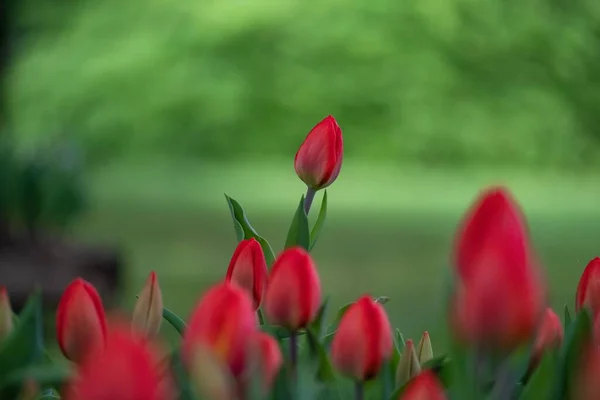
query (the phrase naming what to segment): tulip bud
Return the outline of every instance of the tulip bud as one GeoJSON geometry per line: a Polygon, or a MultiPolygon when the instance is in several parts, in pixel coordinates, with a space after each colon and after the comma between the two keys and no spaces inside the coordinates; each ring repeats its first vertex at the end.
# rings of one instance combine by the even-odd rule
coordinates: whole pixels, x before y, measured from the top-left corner
{"type": "Polygon", "coordinates": [[[533,347],[532,363],[537,364],[541,358],[545,350],[550,348],[559,347],[562,342],[563,336],[563,328],[560,320],[556,313],[551,308],[547,308],[545,312],[536,337],[533,347]]]}
{"type": "Polygon", "coordinates": [[[261,303],[267,279],[267,267],[265,257],[262,248],[256,239],[252,238],[240,242],[236,248],[229,265],[226,276],[226,281],[230,282],[234,282],[248,293],[253,300],[254,310],[258,309],[261,303]]]}
{"type": "Polygon", "coordinates": [[[147,400],[176,400],[172,378],[160,366],[160,353],[146,338],[133,334],[127,325],[111,327],[106,339],[106,347],[104,353],[96,358],[88,358],[79,365],[77,373],[67,389],[66,400],[142,399],[147,400]]]}
{"type": "Polygon", "coordinates": [[[150,337],[156,336],[159,332],[163,316],[163,308],[162,293],[157,280],[156,274],[153,270],[149,276],[143,289],[135,305],[133,313],[132,322],[134,328],[150,337]]]}
{"type": "Polygon", "coordinates": [[[59,346],[65,357],[76,363],[82,362],[85,357],[97,358],[103,351],[106,337],[106,318],[101,299],[96,290],[90,283],[78,277],[66,288],[58,304],[56,320],[57,326],[57,337],[59,346]]]}
{"type": "Polygon", "coordinates": [[[405,342],[405,348],[401,356],[399,363],[397,367],[396,376],[396,380],[397,386],[402,386],[411,379],[416,376],[421,372],[421,368],[415,350],[413,341],[410,339],[405,342]]]}
{"type": "Polygon", "coordinates": [[[341,130],[333,116],[329,115],[313,128],[309,133],[296,154],[294,164],[295,170],[299,178],[311,189],[316,190],[325,188],[333,183],[339,174],[341,168],[343,155],[343,140],[341,130]]]}
{"type": "Polygon", "coordinates": [[[393,348],[393,342],[390,323],[382,305],[376,302],[369,296],[363,296],[356,303],[352,304],[344,314],[332,342],[331,349],[332,363],[342,373],[359,381],[366,381],[376,377],[385,360],[391,356],[393,348]]]}
{"type": "Polygon", "coordinates": [[[292,331],[296,331],[307,326],[317,315],[321,300],[321,289],[319,277],[310,254],[300,247],[292,247],[283,251],[275,261],[271,270],[264,301],[264,312],[271,323],[285,327],[292,331]]]}
{"type": "Polygon", "coordinates": [[[216,358],[210,349],[201,344],[196,346],[192,358],[190,370],[190,380],[197,394],[204,398],[212,400],[236,400],[236,382],[226,365],[216,358]]]}
{"type": "Polygon", "coordinates": [[[443,387],[435,375],[430,371],[428,370],[421,373],[412,380],[400,396],[398,400],[446,400],[447,398],[443,387]]]}
{"type": "Polygon", "coordinates": [[[600,313],[600,257],[596,257],[589,262],[585,268],[578,285],[576,293],[576,309],[578,313],[584,306],[588,308],[594,317],[600,313]]]}
{"type": "Polygon", "coordinates": [[[418,345],[418,350],[417,354],[420,365],[422,365],[433,358],[433,352],[432,345],[429,334],[426,330],[422,336],[420,341],[418,345]]]}
{"type": "Polygon", "coordinates": [[[253,347],[255,348],[256,366],[263,380],[263,386],[266,390],[270,389],[276,376],[283,364],[283,359],[278,342],[274,338],[267,334],[262,332],[258,332],[255,334],[253,347]]]}
{"type": "Polygon", "coordinates": [[[13,312],[11,306],[9,297],[5,287],[0,287],[0,341],[7,337],[11,333],[13,329],[13,312]]]}
{"type": "Polygon", "coordinates": [[[210,350],[218,361],[229,367],[232,374],[236,377],[242,373],[245,367],[249,345],[252,338],[257,329],[255,315],[251,300],[244,290],[235,285],[225,282],[214,286],[206,292],[194,309],[188,327],[183,335],[182,350],[184,360],[189,367],[198,346],[203,346],[210,350]]]}

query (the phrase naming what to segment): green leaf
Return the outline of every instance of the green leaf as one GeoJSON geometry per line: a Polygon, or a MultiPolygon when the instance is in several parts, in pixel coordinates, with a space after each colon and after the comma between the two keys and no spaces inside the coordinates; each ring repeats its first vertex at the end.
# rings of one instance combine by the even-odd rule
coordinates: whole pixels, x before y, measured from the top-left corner
{"type": "Polygon", "coordinates": [[[316,244],[319,236],[324,225],[327,213],[327,190],[324,190],[323,201],[322,199],[321,205],[317,219],[310,233],[311,244],[309,250],[312,250],[316,244]]]}
{"type": "Polygon", "coordinates": [[[3,380],[3,384],[8,385],[20,385],[28,379],[31,379],[41,386],[47,386],[62,387],[70,378],[73,372],[70,368],[59,365],[46,364],[44,365],[34,365],[16,370],[11,373],[3,380]]]}
{"type": "Polygon", "coordinates": [[[543,356],[539,365],[531,377],[524,389],[519,398],[521,400],[530,400],[547,399],[551,397],[552,384],[555,378],[557,359],[557,352],[549,351],[543,356]]]}
{"type": "Polygon", "coordinates": [[[179,333],[182,337],[187,327],[187,326],[183,320],[178,316],[174,313],[165,307],[164,309],[163,307],[163,317],[169,324],[173,326],[178,333],[179,333]]]}
{"type": "Polygon", "coordinates": [[[308,329],[307,332],[307,336],[310,347],[316,350],[317,357],[318,363],[318,367],[316,376],[319,381],[327,383],[335,381],[335,374],[333,368],[331,364],[324,346],[319,340],[315,333],[308,329]]]}
{"type": "Polygon", "coordinates": [[[327,332],[323,338],[324,345],[328,348],[338,327],[342,317],[349,308],[354,303],[350,303],[345,305],[339,309],[333,322],[328,328],[327,332]]]}
{"type": "Polygon", "coordinates": [[[321,337],[323,333],[324,320],[325,318],[328,305],[329,301],[329,297],[327,297],[320,307],[316,316],[310,327],[313,332],[318,336],[316,337],[321,337]]]}
{"type": "Polygon", "coordinates": [[[232,218],[234,222],[234,226],[238,240],[254,238],[258,241],[262,248],[264,253],[267,265],[271,266],[275,260],[275,256],[271,247],[267,240],[259,235],[251,225],[243,208],[237,201],[225,194],[225,196],[229,206],[232,218]]]}
{"type": "MultiPolygon", "coordinates": [[[[19,317],[19,321],[12,332],[0,345],[0,387],[5,388],[11,374],[18,370],[26,367],[41,360],[43,356],[43,323],[41,299],[41,294],[38,289],[31,296],[19,317]]],[[[0,398],[11,398],[2,392],[0,398]]]]}
{"type": "Polygon", "coordinates": [[[448,356],[446,355],[443,355],[439,356],[429,360],[421,365],[422,372],[424,370],[432,370],[434,373],[439,374],[441,370],[447,366],[449,362],[448,356]]]}
{"type": "Polygon", "coordinates": [[[564,330],[566,331],[569,327],[572,322],[572,318],[567,304],[565,304],[564,309],[564,330]]]}
{"type": "MultiPolygon", "coordinates": [[[[285,339],[291,337],[291,332],[286,328],[281,326],[273,325],[261,325],[260,328],[262,331],[269,334],[275,338],[280,339],[285,339]]],[[[302,330],[295,333],[298,336],[304,335],[307,332],[302,330]]]]}
{"type": "Polygon", "coordinates": [[[375,302],[383,305],[389,302],[390,298],[386,296],[382,296],[378,297],[374,300],[375,302]]]}
{"type": "Polygon", "coordinates": [[[308,251],[310,244],[310,235],[308,218],[304,208],[304,195],[302,195],[300,201],[289,229],[284,247],[288,248],[296,246],[300,246],[308,251]]]}
{"type": "Polygon", "coordinates": [[[560,351],[558,373],[553,392],[555,400],[561,400],[567,397],[570,391],[574,372],[577,368],[578,363],[583,349],[588,342],[591,336],[592,324],[590,316],[586,309],[582,309],[576,316],[575,320],[571,323],[569,328],[565,335],[565,339],[562,347],[560,351]]]}
{"type": "Polygon", "coordinates": [[[45,389],[47,390],[43,390],[41,394],[35,399],[37,400],[60,400],[61,398],[59,394],[56,390],[52,389],[45,389]]]}
{"type": "Polygon", "coordinates": [[[403,335],[399,329],[396,329],[395,334],[396,341],[400,349],[404,349],[406,345],[404,336],[403,335]]]}

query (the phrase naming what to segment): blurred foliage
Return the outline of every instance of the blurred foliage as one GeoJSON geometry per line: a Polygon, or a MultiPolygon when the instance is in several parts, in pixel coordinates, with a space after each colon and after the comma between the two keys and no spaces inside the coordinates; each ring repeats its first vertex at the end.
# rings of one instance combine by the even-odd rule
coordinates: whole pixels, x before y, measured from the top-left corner
{"type": "Polygon", "coordinates": [[[50,130],[73,130],[96,163],[111,157],[161,154],[199,158],[292,155],[308,130],[329,112],[336,115],[345,133],[347,155],[429,165],[504,165],[578,167],[596,164],[600,154],[600,32],[600,3],[589,0],[532,0],[524,3],[516,0],[456,0],[445,2],[430,0],[317,1],[161,0],[102,1],[24,0],[21,5],[17,36],[20,50],[12,70],[10,90],[10,116],[23,143],[37,142],[50,130]]]}
{"type": "Polygon", "coordinates": [[[85,192],[81,176],[82,164],[78,157],[77,150],[68,144],[62,143],[46,148],[39,148],[32,152],[24,154],[16,151],[7,138],[3,137],[0,143],[0,218],[8,219],[8,224],[13,228],[25,228],[32,234],[41,227],[60,229],[65,227],[85,208],[85,192]]]}

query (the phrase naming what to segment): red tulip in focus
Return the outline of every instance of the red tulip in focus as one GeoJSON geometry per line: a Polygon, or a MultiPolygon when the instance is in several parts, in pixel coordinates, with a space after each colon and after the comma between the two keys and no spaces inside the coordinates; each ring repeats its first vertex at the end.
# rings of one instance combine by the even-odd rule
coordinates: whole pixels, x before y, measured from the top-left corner
{"type": "Polygon", "coordinates": [[[552,348],[559,347],[562,342],[563,336],[563,328],[560,320],[558,316],[551,308],[547,308],[545,312],[533,346],[533,362],[535,363],[539,362],[545,350],[552,348]]]}
{"type": "Polygon", "coordinates": [[[404,391],[400,396],[398,400],[447,400],[443,387],[435,375],[431,371],[427,370],[415,377],[408,385],[404,391]]]}
{"type": "Polygon", "coordinates": [[[111,328],[106,339],[106,348],[103,354],[97,358],[89,358],[80,365],[76,376],[67,389],[66,400],[174,400],[173,384],[165,369],[161,364],[161,356],[148,340],[143,337],[131,334],[131,329],[126,325],[111,328]]]}
{"type": "Polygon", "coordinates": [[[229,367],[233,375],[237,376],[242,373],[246,362],[249,343],[257,329],[254,310],[252,306],[252,301],[245,291],[236,285],[225,282],[210,288],[201,299],[193,311],[188,327],[183,336],[182,351],[185,363],[189,366],[194,358],[199,346],[203,346],[213,352],[216,359],[229,367]]]}
{"type": "Polygon", "coordinates": [[[256,347],[257,352],[256,355],[262,378],[263,378],[265,388],[269,389],[271,386],[279,370],[283,364],[283,359],[278,342],[274,338],[267,334],[262,332],[256,332],[254,339],[254,343],[253,347],[256,347]]]}
{"type": "Polygon", "coordinates": [[[265,288],[267,279],[267,267],[265,257],[262,248],[256,239],[252,238],[240,242],[236,248],[229,265],[226,276],[226,281],[235,283],[246,291],[253,299],[255,311],[260,306],[265,288]]]}
{"type": "Polygon", "coordinates": [[[296,154],[294,164],[295,170],[300,179],[310,188],[314,190],[322,189],[332,184],[339,174],[341,168],[343,155],[343,140],[341,130],[333,116],[329,115],[313,128],[309,133],[296,154]]]}
{"type": "Polygon", "coordinates": [[[271,272],[264,299],[264,312],[271,323],[285,327],[293,331],[306,327],[316,316],[320,306],[321,296],[320,280],[310,254],[300,247],[292,247],[281,253],[274,263],[271,272]]]}
{"type": "Polygon", "coordinates": [[[132,321],[134,328],[150,337],[156,336],[159,332],[163,317],[163,306],[162,293],[157,280],[156,274],[153,270],[149,276],[143,289],[137,301],[133,312],[132,321]]]}
{"type": "Polygon", "coordinates": [[[0,341],[6,337],[12,332],[13,328],[13,313],[9,297],[6,288],[0,285],[0,341]]]}
{"type": "Polygon", "coordinates": [[[104,349],[106,334],[106,318],[101,299],[96,290],[90,283],[78,277],[65,290],[58,305],[56,319],[58,344],[65,357],[76,363],[82,362],[85,357],[97,358],[104,349]]]}
{"type": "Polygon", "coordinates": [[[378,373],[384,361],[390,357],[393,349],[393,342],[390,323],[382,305],[376,302],[369,296],[363,296],[344,313],[334,337],[331,347],[332,364],[342,373],[359,381],[364,381],[374,378],[378,373]]]}
{"type": "Polygon", "coordinates": [[[545,283],[535,260],[520,211],[505,189],[494,188],[484,192],[474,208],[468,212],[466,220],[459,230],[456,253],[457,286],[452,303],[451,318],[451,325],[456,336],[463,341],[481,347],[491,347],[497,350],[510,350],[528,341],[536,332],[539,320],[545,307],[546,293],[545,283]]]}
{"type": "Polygon", "coordinates": [[[600,257],[596,257],[588,263],[580,279],[576,293],[576,310],[580,311],[584,306],[589,308],[593,316],[596,316],[600,314],[600,257]]]}

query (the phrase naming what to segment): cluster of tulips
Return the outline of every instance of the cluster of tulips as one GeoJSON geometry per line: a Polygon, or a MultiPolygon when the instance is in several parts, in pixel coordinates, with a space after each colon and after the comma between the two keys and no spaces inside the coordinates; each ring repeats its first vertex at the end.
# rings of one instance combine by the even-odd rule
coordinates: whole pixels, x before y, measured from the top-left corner
{"type": "Polygon", "coordinates": [[[6,289],[0,289],[0,399],[128,400],[371,399],[397,400],[488,399],[522,399],[585,400],[600,399],[600,260],[596,258],[586,266],[578,287],[573,318],[565,305],[564,323],[548,305],[548,293],[543,271],[533,250],[523,214],[507,188],[493,186],[482,191],[466,213],[456,233],[447,301],[448,353],[434,358],[430,337],[426,331],[416,345],[391,327],[385,308],[388,298],[364,295],[344,308],[327,324],[327,300],[323,297],[318,268],[310,252],[316,243],[327,213],[327,194],[325,190],[316,222],[311,229],[308,217],[315,194],[335,182],[342,164],[343,146],[341,130],[333,117],[328,116],[311,130],[295,156],[295,170],[307,187],[296,209],[283,250],[276,257],[267,240],[254,230],[239,202],[227,196],[238,242],[223,280],[213,285],[200,297],[187,323],[164,306],[158,278],[152,271],[129,318],[121,314],[107,317],[100,297],[92,284],[78,277],[65,289],[56,313],[56,334],[59,347],[71,366],[65,369],[47,356],[43,348],[40,300],[37,292],[18,316],[13,314],[6,289]],[[164,320],[181,334],[181,342],[168,351],[160,342],[160,329],[164,320]]]}

